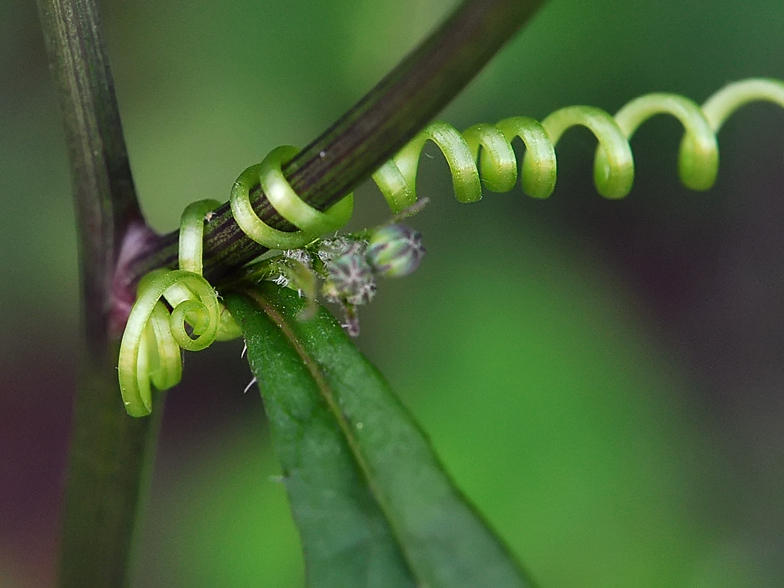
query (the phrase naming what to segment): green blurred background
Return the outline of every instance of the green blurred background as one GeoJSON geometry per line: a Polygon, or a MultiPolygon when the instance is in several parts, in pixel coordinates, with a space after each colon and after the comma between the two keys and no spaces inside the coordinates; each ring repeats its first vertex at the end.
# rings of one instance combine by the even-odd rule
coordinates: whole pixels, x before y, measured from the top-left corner
{"type": "MultiPolygon", "coordinates": [[[[591,185],[592,136],[571,130],[559,147],[560,181],[550,201],[531,201],[516,191],[469,206],[455,203],[443,160],[423,158],[420,190],[434,201],[410,223],[424,232],[429,253],[417,275],[381,286],[376,302],[362,313],[361,345],[420,419],[451,473],[544,588],[635,587],[729,588],[784,586],[784,292],[780,220],[784,214],[784,113],[770,105],[754,105],[738,113],[720,133],[722,163],[717,186],[706,194],[690,193],[676,179],[675,156],[681,131],[672,120],[657,119],[644,126],[632,142],[638,164],[635,189],[624,202],[603,202],[591,185]]],[[[456,5],[450,0],[251,1],[108,2],[102,8],[131,160],[143,208],[156,231],[174,230],[182,207],[197,198],[224,198],[238,173],[281,143],[305,145],[347,109],[456,5]]],[[[57,523],[74,381],[74,353],[78,331],[75,241],[64,139],[32,1],[0,0],[0,515],[0,587],[51,586],[55,575],[57,523]]],[[[752,76],[784,77],[784,4],[777,0],[751,2],[676,0],[653,2],[553,0],[440,117],[460,127],[515,115],[542,117],[558,107],[581,102],[613,111],[639,93],[674,90],[700,101],[729,81],[752,76]]],[[[139,538],[134,586],[302,586],[301,562],[258,393],[242,391],[251,377],[236,341],[187,358],[184,383],[169,393],[147,515],[139,538]]],[[[390,215],[374,187],[359,189],[356,225],[372,224],[390,215]]]]}

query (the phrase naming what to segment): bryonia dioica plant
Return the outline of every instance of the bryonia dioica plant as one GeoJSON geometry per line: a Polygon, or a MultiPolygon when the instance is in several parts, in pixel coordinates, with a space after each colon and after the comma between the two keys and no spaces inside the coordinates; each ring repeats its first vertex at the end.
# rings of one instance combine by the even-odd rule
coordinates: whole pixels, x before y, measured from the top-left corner
{"type": "Polygon", "coordinates": [[[198,351],[218,340],[244,336],[251,369],[262,393],[292,510],[301,534],[308,586],[523,588],[534,584],[445,473],[427,439],[383,379],[345,335],[359,333],[357,309],[373,299],[380,278],[404,276],[416,269],[425,251],[420,233],[401,223],[421,208],[415,189],[419,157],[428,141],[437,144],[449,164],[458,201],[478,202],[484,189],[505,193],[518,183],[530,197],[547,198],[556,182],[555,147],[563,133],[575,124],[589,128],[598,140],[594,169],[596,188],[606,198],[621,198],[631,190],[635,171],[629,140],[642,123],[656,114],[674,115],[685,128],[679,159],[680,178],[687,187],[702,191],[714,184],[718,164],[716,133],[736,108],[760,99],[784,106],[784,83],[757,78],[728,85],[700,106],[676,94],[652,94],[635,99],[613,116],[597,108],[578,106],[558,110],[540,122],[522,116],[474,126],[461,133],[445,123],[432,124],[415,134],[468,82],[541,3],[535,0],[477,0],[464,2],[449,20],[337,123],[304,150],[301,162],[295,147],[280,147],[240,175],[231,190],[229,206],[207,199],[186,207],[178,235],[154,236],[149,251],[137,243],[150,234],[132,190],[132,180],[95,7],[89,0],[38,0],[65,111],[74,172],[87,315],[86,375],[79,392],[63,544],[63,586],[127,585],[130,544],[154,427],[143,417],[153,411],[152,390],[174,387],[182,375],[182,351],[198,351]],[[394,214],[390,223],[348,234],[339,233],[352,214],[353,197],[346,193],[376,167],[373,177],[394,214]],[[133,298],[131,286],[143,273],[119,349],[118,372],[122,405],[115,390],[113,322],[122,327],[133,298]],[[318,302],[319,298],[338,305],[342,326],[318,302]],[[281,252],[243,266],[265,248],[281,252]],[[91,241],[89,233],[96,227],[109,229],[91,241]]]}

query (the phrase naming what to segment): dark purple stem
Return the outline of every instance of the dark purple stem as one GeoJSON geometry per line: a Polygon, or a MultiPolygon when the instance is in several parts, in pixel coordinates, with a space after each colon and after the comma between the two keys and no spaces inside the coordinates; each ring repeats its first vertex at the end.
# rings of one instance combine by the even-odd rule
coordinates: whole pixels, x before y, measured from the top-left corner
{"type": "MultiPolygon", "coordinates": [[[[440,27],[351,109],[283,168],[284,174],[301,198],[316,208],[324,210],[351,191],[404,145],[451,100],[455,97],[495,54],[535,12],[544,0],[470,0],[463,4],[440,27]]],[[[238,228],[227,203],[216,210],[216,217],[205,227],[204,256],[204,276],[217,285],[230,273],[264,252],[264,248],[251,240],[238,228]]],[[[177,233],[171,233],[162,237],[155,247],[133,263],[126,285],[130,287],[145,273],[157,267],[177,267],[177,233]]],[[[293,226],[278,216],[259,189],[253,193],[255,211],[266,223],[280,230],[294,230],[293,226]]]]}

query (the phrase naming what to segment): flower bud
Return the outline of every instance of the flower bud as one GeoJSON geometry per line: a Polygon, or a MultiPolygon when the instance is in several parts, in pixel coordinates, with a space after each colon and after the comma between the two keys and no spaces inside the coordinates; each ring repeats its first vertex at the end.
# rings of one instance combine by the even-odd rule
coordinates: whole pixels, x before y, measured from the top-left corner
{"type": "Polygon", "coordinates": [[[422,243],[421,233],[407,226],[400,224],[393,224],[377,229],[370,239],[366,253],[366,258],[376,272],[387,277],[400,277],[410,274],[416,270],[426,251],[422,243]]]}
{"type": "Polygon", "coordinates": [[[364,305],[371,301],[376,291],[375,277],[372,269],[362,254],[362,247],[353,247],[347,252],[327,263],[328,276],[323,287],[323,291],[326,297],[333,301],[344,301],[352,305],[364,305]]]}

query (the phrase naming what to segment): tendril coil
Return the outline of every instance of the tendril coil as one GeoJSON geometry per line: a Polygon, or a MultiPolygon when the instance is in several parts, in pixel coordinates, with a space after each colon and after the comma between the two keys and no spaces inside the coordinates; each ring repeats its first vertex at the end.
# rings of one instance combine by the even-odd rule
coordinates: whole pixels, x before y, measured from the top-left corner
{"type": "Polygon", "coordinates": [[[147,416],[152,410],[151,385],[160,390],[166,390],[180,382],[182,371],[181,349],[196,351],[204,349],[217,340],[225,340],[240,336],[240,331],[218,299],[217,293],[202,275],[202,243],[205,214],[221,204],[214,200],[203,200],[191,204],[183,211],[179,239],[179,270],[156,270],[147,274],[140,282],[135,303],[130,313],[121,342],[118,361],[118,378],[124,404],[129,416],[147,416]],[[171,314],[162,300],[166,301],[172,308],[171,314]]]}
{"type": "MultiPolygon", "coordinates": [[[[719,160],[716,133],[736,110],[753,101],[770,101],[784,108],[784,81],[756,78],[732,83],[715,93],[701,106],[683,96],[666,93],[647,94],[630,101],[613,116],[600,109],[588,106],[571,106],[555,111],[540,122],[521,116],[504,119],[494,125],[476,124],[462,133],[442,121],[429,125],[371,176],[396,215],[417,204],[416,177],[420,155],[428,140],[436,144],[449,164],[456,200],[465,203],[481,200],[483,185],[492,192],[510,192],[518,182],[518,162],[511,143],[519,137],[525,146],[519,173],[522,191],[534,198],[546,198],[553,192],[556,181],[555,146],[569,127],[586,126],[598,139],[594,162],[594,182],[600,195],[614,200],[628,195],[634,181],[634,162],[629,140],[643,123],[657,114],[668,114],[680,120],[685,130],[679,149],[678,166],[681,183],[694,190],[707,190],[715,183],[719,160]]],[[[200,350],[216,341],[240,336],[240,331],[218,299],[214,288],[202,277],[202,241],[204,216],[220,203],[208,200],[188,205],[181,219],[179,270],[151,272],[140,282],[137,301],[132,309],[121,345],[118,367],[120,385],[126,409],[133,416],[144,416],[152,410],[151,385],[162,391],[178,383],[182,372],[181,349],[200,350]]],[[[353,195],[347,195],[323,213],[309,205],[295,193],[281,172],[281,165],[299,153],[295,147],[283,146],[274,149],[261,163],[247,168],[232,186],[230,204],[236,222],[249,238],[270,249],[297,249],[345,226],[353,210],[353,195]],[[257,216],[251,205],[250,192],[259,185],[275,210],[299,230],[285,233],[269,226],[257,216]]]]}
{"type": "Polygon", "coordinates": [[[631,189],[634,177],[634,165],[629,140],[642,123],[658,114],[671,114],[683,124],[685,131],[680,147],[678,165],[681,181],[692,190],[708,190],[715,182],[719,160],[716,134],[728,117],[743,105],[753,101],[770,101],[784,107],[784,82],[770,79],[749,79],[728,85],[713,95],[701,106],[680,95],[660,93],[644,95],[626,104],[613,116],[597,108],[586,106],[571,106],[555,111],[540,122],[527,117],[506,118],[494,125],[482,124],[474,125],[461,134],[445,123],[436,123],[428,127],[374,174],[373,178],[395,212],[416,202],[415,182],[420,154],[426,142],[431,140],[439,147],[450,167],[456,197],[461,202],[473,202],[481,199],[482,185],[492,192],[509,192],[517,182],[517,163],[511,143],[518,136],[526,147],[521,163],[520,181],[523,192],[535,198],[546,198],[553,192],[556,179],[556,162],[554,147],[566,130],[573,126],[583,126],[592,131],[598,141],[594,163],[594,181],[599,194],[612,199],[625,197],[631,189]]]}

